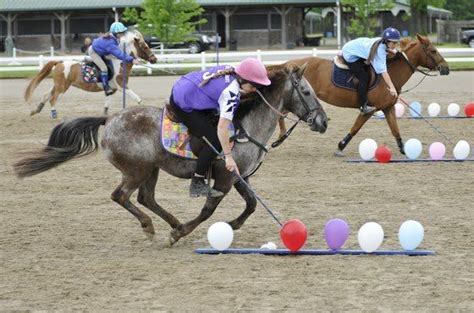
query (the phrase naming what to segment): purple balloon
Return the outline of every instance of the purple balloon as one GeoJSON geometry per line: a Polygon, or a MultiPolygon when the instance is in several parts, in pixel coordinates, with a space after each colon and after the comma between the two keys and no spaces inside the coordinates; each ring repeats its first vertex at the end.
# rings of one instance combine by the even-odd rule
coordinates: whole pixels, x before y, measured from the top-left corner
{"type": "Polygon", "coordinates": [[[349,233],[349,226],[344,220],[335,218],[337,219],[332,219],[327,222],[325,226],[324,233],[327,244],[330,249],[335,250],[340,249],[344,244],[348,237],[349,233]]]}

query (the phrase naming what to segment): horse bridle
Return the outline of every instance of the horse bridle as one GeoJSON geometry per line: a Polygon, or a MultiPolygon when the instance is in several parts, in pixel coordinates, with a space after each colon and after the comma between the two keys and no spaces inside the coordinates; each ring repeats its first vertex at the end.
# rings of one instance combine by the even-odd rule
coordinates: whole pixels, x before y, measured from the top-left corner
{"type": "MultiPolygon", "coordinates": [[[[419,69],[410,62],[408,58],[404,52],[397,52],[402,55],[402,59],[409,65],[413,73],[414,72],[419,72],[426,76],[439,76],[436,74],[430,74],[429,72],[425,71],[419,69]]],[[[435,69],[438,65],[438,64],[434,58],[427,50],[428,49],[424,44],[420,43],[422,46],[427,62],[429,57],[431,61],[434,65],[434,69],[428,69],[431,70],[435,69]]],[[[428,64],[428,62],[425,63],[428,64]]]]}
{"type": "MultiPolygon", "coordinates": [[[[280,145],[287,139],[294,129],[299,123],[300,121],[313,114],[313,112],[317,112],[316,117],[322,112],[322,106],[316,108],[312,110],[311,109],[306,101],[303,96],[300,89],[300,83],[303,78],[303,74],[299,80],[295,78],[293,73],[290,74],[290,80],[293,88],[290,97],[292,100],[295,89],[298,95],[298,96],[306,111],[307,112],[296,120],[291,118],[286,115],[279,112],[280,116],[284,118],[295,122],[284,134],[274,142],[271,145],[272,148],[278,147],[280,145]]],[[[311,126],[314,122],[314,118],[310,117],[306,121],[307,124],[311,126]]],[[[260,95],[262,98],[263,100],[263,95],[260,95]]],[[[269,106],[274,109],[271,105],[269,106]]],[[[267,101],[264,99],[265,103],[267,101]]]]}
{"type": "Polygon", "coordinates": [[[146,42],[139,40],[138,43],[139,47],[141,50],[142,51],[146,53],[147,61],[154,55],[153,51],[146,45],[146,42]],[[149,50],[148,53],[146,52],[146,48],[150,49],[149,50]]]}

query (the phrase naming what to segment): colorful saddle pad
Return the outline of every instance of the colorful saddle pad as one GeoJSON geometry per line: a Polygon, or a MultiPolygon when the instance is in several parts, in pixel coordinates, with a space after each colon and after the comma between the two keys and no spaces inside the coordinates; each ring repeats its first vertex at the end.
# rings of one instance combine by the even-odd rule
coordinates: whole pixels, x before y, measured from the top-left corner
{"type": "MultiPolygon", "coordinates": [[[[173,121],[169,118],[164,107],[162,115],[162,120],[161,141],[162,145],[166,150],[172,154],[185,158],[193,159],[197,159],[197,157],[192,151],[190,143],[190,135],[186,126],[182,123],[178,123],[173,121]]],[[[229,129],[229,136],[232,137],[235,133],[233,124],[230,124],[229,129]]]]}
{"type": "MultiPolygon", "coordinates": [[[[333,70],[332,81],[335,86],[351,90],[357,90],[357,86],[354,83],[353,74],[350,70],[342,69],[338,67],[334,64],[333,66],[333,70]]],[[[369,90],[375,88],[378,84],[380,80],[380,75],[377,75],[375,79],[370,83],[369,90]]],[[[371,69],[373,73],[374,73],[372,69],[371,69]]]]}
{"type": "MultiPolygon", "coordinates": [[[[86,62],[81,64],[81,71],[84,82],[89,83],[96,83],[100,82],[100,69],[92,62],[86,62]]],[[[107,66],[108,71],[108,75],[109,81],[111,80],[114,75],[114,71],[112,62],[109,60],[104,60],[107,66]]]]}

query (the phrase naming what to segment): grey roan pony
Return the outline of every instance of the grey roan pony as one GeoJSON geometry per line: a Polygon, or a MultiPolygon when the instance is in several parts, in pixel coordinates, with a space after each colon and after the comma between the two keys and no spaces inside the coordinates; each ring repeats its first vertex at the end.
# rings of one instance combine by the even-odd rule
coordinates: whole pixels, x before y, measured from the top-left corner
{"type": "MultiPolygon", "coordinates": [[[[176,177],[190,179],[196,165],[196,161],[177,157],[165,151],[160,142],[162,108],[140,106],[126,109],[111,117],[90,117],[78,118],[58,125],[53,129],[46,147],[17,162],[14,166],[17,175],[22,178],[43,172],[73,158],[87,155],[98,149],[98,131],[101,125],[105,125],[103,137],[101,145],[105,151],[106,158],[123,173],[122,181],[112,194],[112,199],[125,208],[139,220],[145,233],[152,239],[155,233],[151,218],[130,201],[131,195],[138,189],[138,202],[162,218],[171,226],[170,243],[173,244],[191,232],[202,222],[209,218],[225,196],[214,198],[208,197],[199,215],[188,223],[183,223],[156,203],[154,194],[160,168],[176,177]]],[[[314,91],[303,76],[305,66],[288,65],[272,66],[268,68],[271,85],[261,90],[271,107],[258,98],[242,103],[236,116],[242,126],[252,138],[264,145],[269,141],[276,127],[280,112],[290,111],[308,124],[311,130],[324,133],[327,127],[326,114],[316,98],[314,91]]],[[[246,202],[246,208],[240,216],[230,222],[233,229],[239,229],[250,215],[255,211],[256,200],[252,192],[231,173],[226,169],[223,160],[214,161],[212,172],[215,182],[213,187],[227,194],[233,185],[246,202]]],[[[248,184],[248,175],[254,171],[264,156],[263,149],[251,141],[236,144],[231,152],[242,174],[248,184]]]]}

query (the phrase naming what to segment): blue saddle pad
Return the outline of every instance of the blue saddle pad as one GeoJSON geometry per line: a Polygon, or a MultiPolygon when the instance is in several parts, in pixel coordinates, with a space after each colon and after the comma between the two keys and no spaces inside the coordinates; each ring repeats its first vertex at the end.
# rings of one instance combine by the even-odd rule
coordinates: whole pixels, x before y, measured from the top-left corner
{"type": "MultiPolygon", "coordinates": [[[[333,70],[332,81],[335,86],[351,90],[357,90],[357,86],[354,84],[354,80],[353,77],[356,78],[350,70],[342,69],[333,64],[333,70]]],[[[370,84],[369,89],[370,90],[376,87],[378,84],[380,80],[380,75],[377,75],[375,80],[370,84]]]]}

